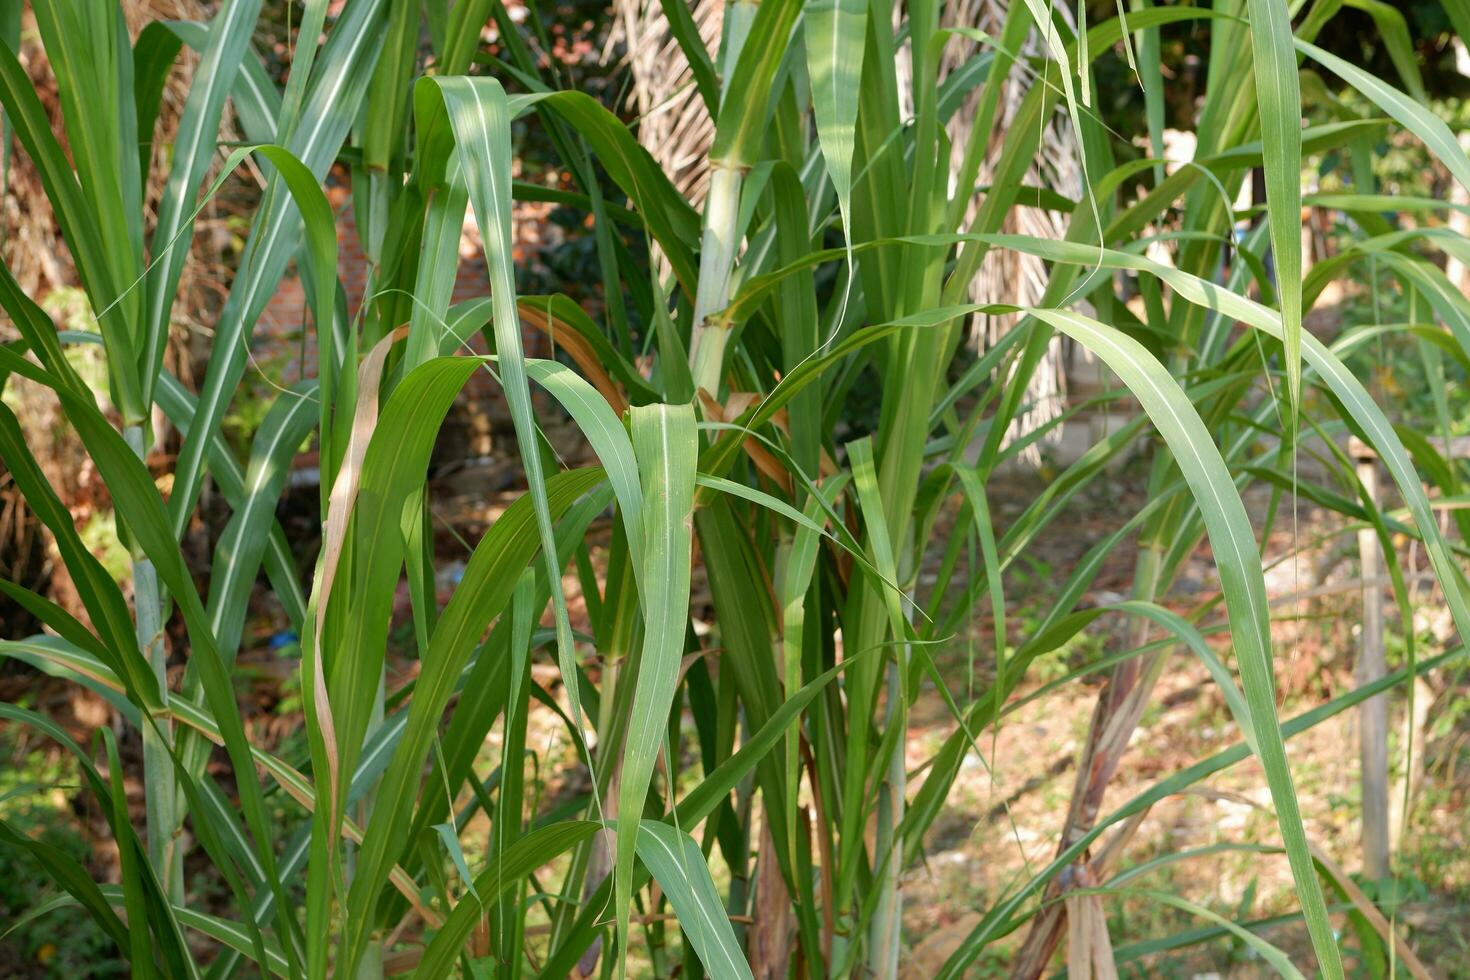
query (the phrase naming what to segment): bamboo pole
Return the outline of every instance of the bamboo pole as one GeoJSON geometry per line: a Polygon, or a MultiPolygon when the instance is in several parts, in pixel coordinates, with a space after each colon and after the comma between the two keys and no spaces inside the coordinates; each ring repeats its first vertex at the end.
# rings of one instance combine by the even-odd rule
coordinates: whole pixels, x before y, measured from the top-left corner
{"type": "MultiPolygon", "coordinates": [[[[1374,881],[1388,877],[1390,866],[1389,798],[1387,746],[1388,726],[1386,694],[1378,694],[1364,701],[1359,708],[1360,771],[1363,819],[1362,840],[1364,873],[1374,881]]],[[[1356,680],[1360,686],[1374,683],[1386,674],[1383,628],[1383,598],[1381,585],[1375,585],[1382,567],[1381,543],[1374,528],[1366,527],[1357,532],[1362,578],[1362,620],[1356,680]]],[[[1377,457],[1364,453],[1355,456],[1357,476],[1370,500],[1378,506],[1377,457]]]]}
{"type": "MultiPolygon", "coordinates": [[[[1388,727],[1387,694],[1377,694],[1359,706],[1359,735],[1360,773],[1363,816],[1362,844],[1364,873],[1372,880],[1382,880],[1390,875],[1392,827],[1387,754],[1388,727]]],[[[1383,569],[1382,544],[1373,528],[1364,528],[1358,532],[1363,598],[1363,618],[1355,680],[1360,687],[1380,679],[1386,674],[1382,589],[1383,569]]],[[[1380,503],[1377,454],[1371,447],[1354,437],[1347,448],[1355,463],[1357,476],[1376,508],[1380,503]]],[[[1470,437],[1433,438],[1429,441],[1448,459],[1470,459],[1470,437]]]]}

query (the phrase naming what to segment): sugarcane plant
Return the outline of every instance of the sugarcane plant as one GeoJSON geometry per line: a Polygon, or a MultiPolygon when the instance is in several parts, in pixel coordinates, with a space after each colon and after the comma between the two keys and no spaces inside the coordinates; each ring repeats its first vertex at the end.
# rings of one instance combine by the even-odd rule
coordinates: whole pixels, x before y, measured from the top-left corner
{"type": "MultiPolygon", "coordinates": [[[[1012,935],[1017,976],[1047,971],[1071,917],[1108,898],[1107,859],[1150,805],[1250,756],[1259,760],[1318,971],[1344,976],[1319,853],[1303,827],[1285,739],[1462,654],[1431,656],[1286,722],[1279,720],[1262,549],[1240,495],[1257,482],[1273,489],[1267,531],[1293,492],[1423,548],[1461,637],[1470,627],[1462,553],[1433,515],[1425,481],[1453,493],[1457,474],[1422,434],[1397,430],[1342,359],[1368,339],[1399,333],[1439,357],[1470,364],[1470,306],[1434,258],[1470,259],[1470,243],[1434,220],[1439,201],[1397,202],[1374,187],[1384,133],[1410,133],[1467,189],[1470,158],[1427,103],[1401,14],[1377,0],[1221,0],[1209,7],[1132,5],[1095,24],[1038,0],[1013,0],[998,37],[944,22],[935,0],[734,0],[713,55],[680,0],[662,5],[714,130],[702,209],[686,202],[615,110],[557,81],[536,4],[521,19],[496,0],[304,2],[283,89],[253,48],[261,0],[223,0],[209,23],[158,21],[132,36],[111,0],[33,0],[34,23],[61,98],[57,132],[12,45],[0,49],[0,103],[21,151],[38,171],[97,321],[95,333],[63,332],[0,266],[0,302],[18,338],[0,348],[0,371],[51,390],[108,488],[134,567],[124,590],[88,550],[9,407],[0,406],[0,457],[74,580],[84,616],[6,582],[0,588],[47,628],[0,651],[100,693],[143,746],[145,820],[135,825],[112,727],[84,746],[41,713],[0,704],[0,719],[45,734],[72,755],[117,843],[119,881],[102,885],[66,854],[0,823],[4,846],[28,850],[57,885],[56,897],[28,915],[90,914],[139,976],[623,976],[896,976],[904,959],[903,886],[959,773],[1036,683],[1031,668],[1109,615],[1133,620],[1132,642],[1077,674],[1109,670],[1056,856],[996,896],[938,973],[949,980],[1012,935]],[[479,371],[493,374],[509,409],[524,491],[482,534],[446,603],[439,603],[428,469],[436,438],[462,387],[479,371]],[[1059,334],[1105,363],[1138,416],[1091,447],[1007,525],[992,520],[991,491],[1039,432],[1007,442],[1038,364],[1059,334]],[[1104,814],[1103,792],[1174,650],[1203,661],[1241,739],[1104,814]],[[264,183],[195,394],[163,367],[174,301],[198,210],[248,160],[264,183]],[[1078,496],[1139,445],[1148,458],[1148,497],[1071,569],[1036,627],[1008,633],[1005,575],[1078,496]],[[263,577],[301,639],[302,738],[273,753],[248,738],[232,679],[252,592],[263,577]],[[307,294],[315,373],[277,394],[243,457],[222,434],[264,306],[293,259],[307,294]],[[585,211],[597,249],[599,306],[517,292],[512,217],[518,199],[585,211]],[[1185,24],[1208,43],[1193,159],[1164,168],[1159,34],[1185,24]],[[1327,285],[1371,268],[1419,302],[1423,320],[1318,339],[1301,322],[1327,285]],[[322,549],[301,567],[275,516],[292,458],[309,443],[319,454],[322,549]],[[526,727],[532,710],[555,712],[588,778],[568,801],[538,806],[526,727]],[[968,290],[987,253],[1003,249],[1044,260],[1049,286],[1035,306],[971,303],[968,290]],[[366,299],[349,317],[324,179],[337,163],[350,170],[351,210],[371,268],[366,299]],[[1345,4],[1374,16],[1400,74],[1383,80],[1313,43],[1345,4]],[[1149,111],[1137,145],[1101,120],[1093,63],[1126,56],[1149,111]],[[1085,189],[1078,199],[1022,182],[1055,118],[1075,132],[1085,189]],[[1357,234],[1340,254],[1302,274],[1301,208],[1315,204],[1348,214],[1357,234]],[[1403,512],[1377,509],[1333,439],[1346,430],[1374,448],[1402,496],[1403,512]],[[543,130],[571,184],[554,190],[511,177],[516,128],[543,130]],[[1219,576],[1218,597],[1184,616],[1163,605],[1184,563],[1205,542],[1219,576]],[[910,709],[921,696],[943,701],[953,732],[918,771],[907,756],[910,709]],[[202,571],[180,547],[209,482],[232,513],[202,571]],[[187,47],[198,55],[174,142],[153,145],[163,84],[187,47]],[[1131,596],[1108,606],[1084,601],[1104,558],[1137,540],[1131,596]],[[1351,158],[1352,192],[1317,201],[1302,195],[1302,166],[1331,151],[1351,158]],[[466,215],[482,239],[489,298],[452,303],[466,215]],[[385,670],[394,594],[409,594],[413,679],[391,688],[385,670]],[[549,411],[572,420],[597,463],[564,467],[540,429],[549,411]],[[164,495],[145,461],[157,408],[182,435],[164,495]],[[1003,233],[1006,215],[1033,206],[1069,216],[1065,240],[1003,233]],[[960,678],[936,664],[978,613],[994,626],[960,678]],[[1019,325],[974,359],[963,338],[980,313],[1020,313],[1019,325]],[[226,885],[230,908],[203,907],[184,882],[188,856],[226,885]],[[109,389],[92,391],[67,355],[71,344],[101,344],[109,389]],[[1298,480],[1297,453],[1322,451],[1337,488],[1298,480]],[[1265,205],[1240,214],[1232,204],[1254,169],[1265,172],[1265,205]],[[548,335],[555,358],[527,357],[522,328],[548,335]],[[171,161],[154,205],[144,184],[157,153],[171,161]],[[574,631],[564,580],[581,588],[588,620],[574,631]],[[966,143],[952,156],[947,123],[973,110],[966,143]],[[875,421],[848,408],[857,388],[876,393],[875,421]],[[946,45],[966,41],[977,54],[941,72],[946,45]],[[1010,126],[996,132],[1006,89],[1023,93],[1010,126]],[[496,727],[504,747],[492,772],[478,753],[496,727]],[[464,828],[480,812],[491,831],[472,843],[464,828]],[[227,103],[245,143],[221,137],[227,103]]],[[[1114,967],[1104,934],[1074,928],[1067,957],[1083,976],[1114,967]]],[[[1300,968],[1259,935],[1225,924],[1286,976],[1300,968]]],[[[1470,32],[1470,10],[1446,0],[1455,29],[1470,32]]]]}

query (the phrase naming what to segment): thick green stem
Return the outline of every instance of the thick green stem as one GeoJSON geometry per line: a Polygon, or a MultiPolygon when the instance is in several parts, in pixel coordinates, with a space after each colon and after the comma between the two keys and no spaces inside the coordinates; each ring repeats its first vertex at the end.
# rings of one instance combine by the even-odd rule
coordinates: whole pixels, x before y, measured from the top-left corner
{"type": "MultiPolygon", "coordinates": [[[[384,960],[383,937],[380,932],[372,942],[368,943],[356,971],[356,980],[381,980],[384,976],[384,960]]],[[[381,726],[385,715],[385,676],[380,676],[373,704],[364,744],[370,741],[381,726]]],[[[378,785],[376,781],[366,792],[357,807],[357,817],[362,827],[368,825],[376,798],[378,785]]]]}
{"type": "MultiPolygon", "coordinates": [[[[182,808],[171,756],[172,722],[160,717],[155,725],[145,724],[141,728],[144,760],[146,834],[149,860],[172,901],[181,905],[184,899],[183,872],[179,843],[182,823],[182,808]]],[[[162,631],[162,600],[156,568],[135,546],[132,565],[134,617],[137,641],[157,680],[161,702],[166,704],[168,697],[166,669],[167,654],[162,631]]],[[[145,456],[144,429],[131,424],[124,431],[125,440],[141,460],[145,456]]]]}
{"type": "MultiPolygon", "coordinates": [[[[905,735],[896,740],[887,762],[887,768],[880,794],[877,818],[875,860],[881,863],[880,895],[869,929],[869,953],[867,958],[869,970],[879,977],[898,977],[902,893],[899,886],[902,869],[902,842],[896,836],[904,818],[906,796],[905,735]]],[[[896,661],[889,664],[887,680],[888,724],[906,725],[907,712],[903,678],[907,668],[907,662],[896,661]]]]}
{"type": "Polygon", "coordinates": [[[699,276],[694,309],[691,360],[693,378],[696,388],[717,396],[725,351],[729,336],[729,324],[708,319],[729,305],[730,278],[738,245],[738,215],[743,173],[741,169],[713,161],[705,212],[699,276]]]}
{"type": "MultiPolygon", "coordinates": [[[[728,306],[732,270],[739,243],[739,206],[744,173],[749,162],[739,147],[720,149],[721,140],[717,137],[715,146],[720,158],[710,160],[710,182],[705,204],[698,279],[694,304],[690,359],[696,394],[701,389],[716,397],[731,324],[708,319],[728,306]]],[[[738,0],[727,7],[724,23],[720,70],[728,91],[760,4],[754,0],[738,0]]]]}

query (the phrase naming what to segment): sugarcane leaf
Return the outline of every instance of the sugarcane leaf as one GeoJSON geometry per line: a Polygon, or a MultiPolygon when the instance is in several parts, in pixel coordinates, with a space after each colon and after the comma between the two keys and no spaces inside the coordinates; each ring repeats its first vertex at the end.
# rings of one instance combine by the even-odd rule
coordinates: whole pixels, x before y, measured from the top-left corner
{"type": "MultiPolygon", "coordinates": [[[[418,83],[415,94],[421,118],[441,108],[447,114],[456,145],[464,164],[471,202],[482,236],[492,289],[493,325],[500,377],[509,407],[536,517],[544,562],[554,563],[556,553],[524,357],[511,257],[510,130],[511,106],[499,82],[495,80],[463,77],[425,78],[418,83]]],[[[548,565],[547,572],[556,624],[558,656],[564,675],[575,676],[575,658],[565,597],[557,570],[548,565]]],[[[582,710],[573,686],[572,713],[580,725],[582,710]]]]}
{"type": "MultiPolygon", "coordinates": [[[[297,248],[299,222],[305,217],[313,274],[326,284],[335,278],[336,229],[328,207],[323,218],[318,202],[325,204],[319,183],[334,160],[355,117],[379,52],[385,12],[384,0],[358,0],[344,8],[318,58],[295,125],[289,127],[284,117],[277,121],[277,139],[290,129],[283,146],[302,166],[274,176],[251,229],[230,293],[215,325],[214,350],[198,400],[194,424],[179,451],[170,506],[176,536],[181,534],[198,499],[210,446],[244,372],[249,335],[297,248]]],[[[330,308],[335,288],[313,288],[323,410],[328,412],[335,403],[335,357],[331,330],[322,328],[334,321],[330,308]]],[[[323,457],[323,483],[330,486],[334,461],[323,457]]],[[[243,77],[252,81],[257,77],[247,70],[243,77]]],[[[255,100],[264,109],[270,101],[255,100]]],[[[331,426],[322,427],[329,440],[331,426]]]]}
{"type": "Polygon", "coordinates": [[[236,655],[245,621],[250,591],[276,528],[275,510],[296,453],[318,422],[315,382],[304,382],[280,392],[252,441],[251,455],[239,496],[232,501],[235,511],[216,544],[207,604],[212,628],[222,654],[230,661],[236,655]]]}
{"type": "Polygon", "coordinates": [[[678,678],[689,606],[694,472],[699,447],[692,406],[651,405],[632,409],[632,433],[644,494],[644,570],[639,583],[644,622],[644,641],[640,655],[621,769],[617,833],[615,883],[619,949],[626,952],[633,884],[632,875],[643,809],[657,755],[660,751],[678,678]]]}
{"type": "Polygon", "coordinates": [[[637,854],[670,901],[684,934],[688,936],[709,975],[720,980],[749,980],[754,976],[736,939],[728,917],[700,848],[686,833],[668,824],[650,821],[642,823],[637,830],[637,854]]]}
{"type": "MultiPolygon", "coordinates": [[[[189,249],[175,242],[181,236],[186,239],[194,217],[197,191],[215,155],[225,101],[235,84],[260,12],[261,0],[234,0],[224,5],[210,24],[206,42],[194,75],[174,139],[171,169],[159,199],[152,238],[155,259],[147,281],[140,369],[144,404],[150,404],[170,326],[170,314],[189,249]]],[[[181,44],[179,35],[158,22],[155,27],[181,44]]],[[[144,133],[152,135],[151,119],[144,133]]]]}
{"type": "Polygon", "coordinates": [[[1209,534],[1231,620],[1237,658],[1255,738],[1313,945],[1328,976],[1341,976],[1340,960],[1301,820],[1300,810],[1276,715],[1275,686],[1265,588],[1253,533],[1242,502],[1217,447],[1186,397],[1162,366],[1136,341],[1096,321],[1065,311],[1032,309],[1031,314],[1088,347],[1116,373],[1142,405],[1174,455],[1196,499],[1209,534]]]}
{"type": "Polygon", "coordinates": [[[1470,189],[1470,159],[1448,126],[1421,103],[1356,65],[1309,42],[1298,39],[1294,42],[1296,49],[1329,70],[1355,89],[1416,136],[1451,173],[1461,186],[1470,189]]]}
{"type": "Polygon", "coordinates": [[[1301,101],[1288,0],[1247,0],[1258,111],[1261,127],[1266,193],[1277,288],[1281,307],[1288,400],[1290,408],[1289,429],[1294,432],[1300,407],[1301,387],[1302,302],[1301,187],[1302,150],[1301,101]]]}
{"type": "Polygon", "coordinates": [[[475,895],[461,899],[424,951],[415,975],[430,980],[448,976],[456,961],[469,934],[481,917],[524,877],[578,844],[588,839],[600,829],[597,823],[568,821],[540,828],[513,842],[476,880],[475,895]]]}
{"type": "Polygon", "coordinates": [[[812,91],[812,101],[819,141],[829,177],[835,190],[845,230],[851,227],[852,165],[861,76],[866,45],[868,6],[867,0],[815,0],[803,10],[803,36],[812,91]]]}

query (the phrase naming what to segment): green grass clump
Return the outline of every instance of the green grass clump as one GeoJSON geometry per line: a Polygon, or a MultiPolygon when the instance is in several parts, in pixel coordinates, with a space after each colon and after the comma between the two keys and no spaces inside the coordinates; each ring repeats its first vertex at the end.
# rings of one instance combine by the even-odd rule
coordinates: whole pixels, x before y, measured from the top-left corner
{"type": "Polygon", "coordinates": [[[1109,896],[1166,907],[1159,930],[1191,918],[1276,970],[1343,977],[1339,882],[1312,851],[1284,743],[1291,736],[1460,655],[1409,656],[1401,670],[1283,722],[1261,541],[1292,515],[1292,489],[1383,534],[1415,537],[1461,636],[1470,626],[1462,557],[1442,531],[1423,483],[1456,494],[1458,474],[1419,432],[1401,432],[1345,362],[1369,335],[1422,345],[1432,361],[1470,359],[1470,307],[1435,257],[1470,257],[1466,241],[1437,219],[1405,223],[1375,182],[1385,133],[1407,134],[1468,191],[1470,158],[1428,104],[1401,14],[1367,0],[1398,74],[1381,78],[1313,43],[1343,3],[1233,0],[1206,7],[1136,4],[1089,25],[1039,0],[1015,0],[994,36],[950,22],[934,0],[735,0],[712,50],[679,0],[661,6],[712,128],[703,196],[686,200],[624,119],[550,70],[541,10],[482,0],[427,4],[306,0],[285,86],[277,87],[253,48],[261,0],[226,0],[207,26],[158,20],[133,37],[110,0],[35,0],[35,26],[59,89],[59,134],[12,45],[0,48],[0,106],[49,196],[97,330],[64,330],[0,268],[0,302],[21,339],[0,349],[0,373],[51,390],[109,492],[129,573],[121,586],[45,479],[13,409],[0,404],[0,455],[76,587],[84,618],[11,585],[4,591],[47,628],[0,651],[93,688],[142,747],[143,822],[136,822],[113,728],[83,745],[40,713],[0,705],[0,718],[57,742],[116,842],[116,881],[98,884],[82,855],[7,817],[0,829],[7,859],[39,862],[76,919],[83,910],[139,976],[613,975],[893,977],[916,956],[902,930],[905,883],[962,771],[988,757],[1013,710],[1108,675],[1055,848],[993,894],[924,973],[948,980],[993,967],[1002,942],[1015,976],[1041,976],[1062,944],[1079,974],[1110,973],[1109,896]],[[1306,937],[1287,950],[1242,927],[1251,910],[1212,909],[1171,891],[1111,885],[1105,835],[1149,807],[1254,754],[1268,801],[1269,853],[1285,855],[1306,937]],[[487,371],[504,394],[524,491],[488,526],[441,601],[429,460],[459,391],[487,371]],[[1134,414],[1017,508],[998,513],[996,493],[1028,443],[1006,439],[1062,341],[1091,352],[1114,380],[1097,404],[1134,414]],[[248,161],[265,179],[196,394],[166,370],[163,354],[194,219],[224,178],[248,161]],[[1173,652],[1207,670],[1239,739],[1108,811],[1102,798],[1173,652]],[[299,645],[300,734],[268,748],[241,714],[236,663],[258,579],[267,582],[299,645]],[[586,212],[601,303],[517,293],[515,202],[547,200],[586,212]],[[256,411],[237,405],[262,307],[293,260],[304,279],[316,371],[256,411]],[[1328,285],[1367,271],[1414,312],[1321,338],[1303,326],[1328,285]],[[1193,160],[1164,162],[1162,38],[1199,47],[1204,95],[1171,124],[1194,135],[1193,160]],[[307,443],[318,453],[322,546],[305,568],[276,516],[291,461],[307,443]],[[365,302],[348,318],[327,174],[350,171],[351,208],[371,269],[365,302]],[[186,45],[198,59],[156,202],[146,187],[163,84],[186,45]],[[1035,554],[1039,538],[1066,533],[1081,493],[1107,503],[1107,536],[1055,568],[1035,554]],[[1104,121],[1095,64],[1130,63],[1146,110],[1127,133],[1104,121]],[[1402,501],[1381,511],[1334,448],[1347,431],[1373,445],[1402,501]],[[554,190],[513,178],[513,135],[533,128],[554,147],[567,184],[554,190]],[[1338,210],[1356,230],[1336,255],[1305,267],[1302,205],[1338,210]],[[186,562],[184,540],[207,484],[230,511],[205,569],[186,562]],[[1046,274],[1039,296],[1010,283],[976,301],[987,256],[1025,256],[1046,274]],[[482,241],[487,297],[452,303],[467,215],[482,241]],[[1348,191],[1315,206],[1300,175],[1330,153],[1349,163],[1348,191]],[[1057,131],[1069,133],[1081,190],[1034,185],[1057,131]],[[591,462],[567,466],[541,430],[551,403],[573,423],[591,462]],[[164,481],[145,465],[158,408],[183,435],[164,481]],[[1187,562],[1207,544],[1214,570],[1198,602],[1167,604],[1187,562]],[[915,708],[940,703],[945,734],[916,761],[907,752],[915,708]],[[1018,320],[977,357],[965,340],[977,314],[1018,320]],[[70,353],[79,344],[103,352],[108,412],[70,353]],[[1066,226],[1061,236],[1016,233],[1015,215],[1040,203],[1066,226]],[[1127,593],[1091,592],[1104,563],[1131,554],[1127,593]],[[1148,492],[1128,504],[1115,465],[1137,451],[1148,492]],[[1022,569],[1047,569],[1041,608],[1013,594],[1022,569]],[[389,685],[390,646],[417,659],[410,681],[389,685]],[[1241,214],[1231,204],[1259,170],[1265,199],[1241,214]],[[556,359],[528,357],[524,330],[550,334],[556,359]],[[1262,487],[1268,512],[1248,514],[1241,493],[1262,487]],[[1355,108],[1302,95],[1352,89],[1355,108]],[[200,901],[198,866],[226,893],[200,901]],[[245,142],[221,137],[227,103],[245,142]]]}

